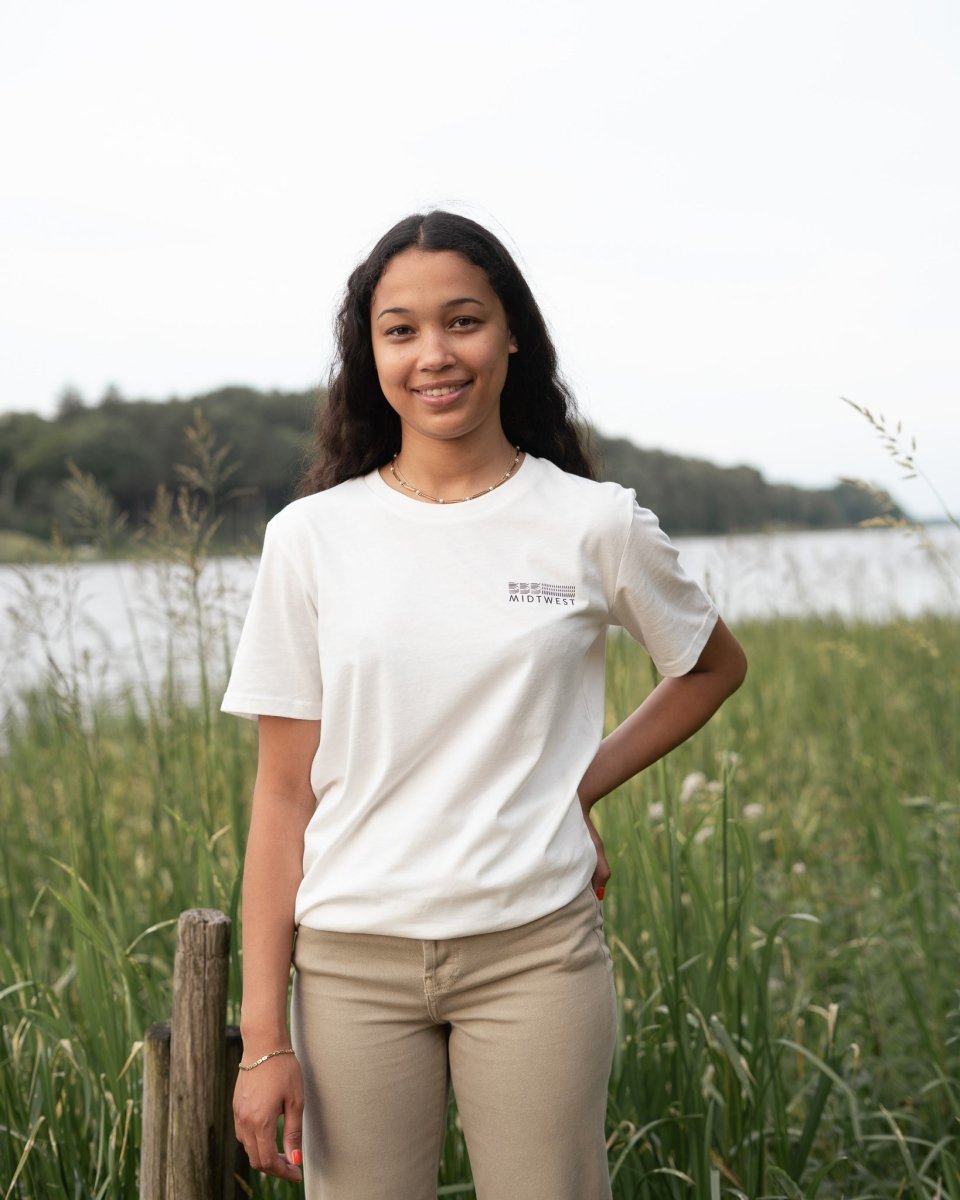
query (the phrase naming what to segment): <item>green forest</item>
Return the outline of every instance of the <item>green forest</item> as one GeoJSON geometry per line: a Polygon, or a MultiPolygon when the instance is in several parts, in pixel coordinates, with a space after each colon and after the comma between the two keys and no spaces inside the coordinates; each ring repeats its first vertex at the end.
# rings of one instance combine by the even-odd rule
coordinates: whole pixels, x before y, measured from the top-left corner
{"type": "MultiPolygon", "coordinates": [[[[315,408],[323,393],[264,391],[231,385],[203,395],[159,401],[126,399],[113,388],[94,406],[70,389],[64,391],[54,418],[19,411],[0,415],[0,530],[46,541],[54,530],[68,543],[83,540],[82,531],[71,526],[70,469],[93,478],[125,517],[125,530],[135,532],[149,516],[161,486],[172,494],[184,486],[205,489],[221,520],[219,543],[225,548],[257,535],[262,523],[293,497],[309,446],[315,408]],[[196,471],[182,467],[191,459],[188,433],[199,411],[217,449],[214,482],[198,480],[196,471]]],[[[851,526],[882,513],[898,513],[889,500],[847,482],[819,491],[769,481],[749,465],[727,468],[591,433],[602,477],[635,489],[640,503],[656,511],[669,534],[714,534],[775,529],[821,529],[851,526]]]]}

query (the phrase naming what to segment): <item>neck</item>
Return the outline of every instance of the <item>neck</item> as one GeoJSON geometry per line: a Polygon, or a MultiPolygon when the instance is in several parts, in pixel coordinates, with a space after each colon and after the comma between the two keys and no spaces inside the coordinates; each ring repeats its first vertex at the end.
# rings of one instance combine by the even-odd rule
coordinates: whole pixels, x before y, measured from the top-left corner
{"type": "Polygon", "coordinates": [[[400,450],[395,461],[396,473],[387,466],[381,473],[392,486],[418,499],[431,498],[453,503],[502,483],[504,474],[513,467],[517,452],[499,428],[495,436],[482,439],[451,439],[447,441],[421,437],[405,430],[400,450]],[[420,497],[401,483],[401,479],[424,494],[420,497]]]}

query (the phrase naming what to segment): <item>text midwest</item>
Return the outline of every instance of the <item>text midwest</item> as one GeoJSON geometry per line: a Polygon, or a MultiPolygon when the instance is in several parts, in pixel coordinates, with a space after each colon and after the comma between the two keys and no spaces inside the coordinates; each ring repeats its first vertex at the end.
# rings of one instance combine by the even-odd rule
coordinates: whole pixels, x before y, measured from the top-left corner
{"type": "Polygon", "coordinates": [[[510,581],[508,585],[508,602],[520,604],[539,603],[560,606],[567,606],[575,604],[575,585],[534,582],[518,582],[510,581]]]}
{"type": "Polygon", "coordinates": [[[571,598],[527,594],[523,595],[519,594],[509,594],[509,601],[513,603],[537,603],[552,604],[558,606],[575,605],[575,599],[571,598]]]}

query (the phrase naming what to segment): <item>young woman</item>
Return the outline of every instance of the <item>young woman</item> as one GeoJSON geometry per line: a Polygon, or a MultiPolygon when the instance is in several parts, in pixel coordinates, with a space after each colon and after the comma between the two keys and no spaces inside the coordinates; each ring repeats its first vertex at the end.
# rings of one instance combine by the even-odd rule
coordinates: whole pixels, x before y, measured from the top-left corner
{"type": "Polygon", "coordinates": [[[328,1200],[425,1200],[434,1196],[450,1083],[456,1095],[479,1200],[599,1200],[610,1195],[604,1132],[606,1092],[615,1039],[614,993],[600,906],[610,869],[589,812],[599,799],[693,734],[742,682],[746,659],[705,594],[683,574],[654,517],[619,485],[595,482],[543,318],[511,255],[488,231],[462,216],[434,212],[406,218],[387,233],[350,277],[338,320],[338,357],[303,496],[272,520],[223,709],[259,718],[259,760],[244,875],[242,1028],[245,1053],[234,1102],[237,1131],[255,1168],[294,1181],[304,1169],[307,1195],[328,1200]],[[618,624],[643,644],[664,678],[629,718],[602,741],[604,638],[618,624]],[[293,941],[295,976],[290,1032],[285,1011],[293,941]],[[283,1154],[277,1149],[277,1120],[283,1116],[283,1154]]]}

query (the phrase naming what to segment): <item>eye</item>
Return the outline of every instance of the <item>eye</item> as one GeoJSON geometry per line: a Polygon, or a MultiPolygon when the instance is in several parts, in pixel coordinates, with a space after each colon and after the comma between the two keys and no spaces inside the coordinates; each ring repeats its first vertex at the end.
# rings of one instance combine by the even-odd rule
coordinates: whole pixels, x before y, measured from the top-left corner
{"type": "Polygon", "coordinates": [[[398,325],[385,330],[385,336],[389,338],[395,338],[404,337],[412,333],[412,328],[407,325],[398,325]]]}
{"type": "Polygon", "coordinates": [[[479,320],[475,317],[471,316],[462,316],[454,319],[451,323],[452,328],[467,328],[480,324],[479,320]]]}

